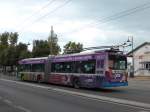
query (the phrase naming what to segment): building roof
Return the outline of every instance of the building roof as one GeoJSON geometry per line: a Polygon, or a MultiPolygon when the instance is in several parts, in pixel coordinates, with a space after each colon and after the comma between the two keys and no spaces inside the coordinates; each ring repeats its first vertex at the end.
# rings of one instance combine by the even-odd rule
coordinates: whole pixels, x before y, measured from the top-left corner
{"type": "Polygon", "coordinates": [[[146,45],[150,45],[150,42],[144,42],[144,43],[138,46],[134,49],[126,54],[129,56],[132,56],[132,52],[133,53],[138,50],[142,47],[146,45]]]}

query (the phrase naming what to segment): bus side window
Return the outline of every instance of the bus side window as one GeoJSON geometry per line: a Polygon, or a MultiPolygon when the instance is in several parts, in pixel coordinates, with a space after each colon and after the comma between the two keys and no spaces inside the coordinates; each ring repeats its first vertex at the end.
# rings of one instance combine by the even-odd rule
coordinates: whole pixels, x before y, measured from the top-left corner
{"type": "Polygon", "coordinates": [[[53,63],[52,66],[52,72],[63,72],[64,66],[65,65],[61,62],[57,63],[53,63]]]}
{"type": "Polygon", "coordinates": [[[82,65],[81,69],[82,67],[82,72],[85,73],[94,74],[95,72],[95,67],[96,61],[94,60],[90,60],[88,61],[84,61],[83,60],[82,65]]]}
{"type": "Polygon", "coordinates": [[[29,64],[24,64],[22,70],[24,72],[31,72],[31,65],[29,64]]]}
{"type": "Polygon", "coordinates": [[[42,64],[32,64],[32,72],[44,72],[44,66],[46,65],[42,64]]]}
{"type": "Polygon", "coordinates": [[[73,62],[64,62],[64,67],[63,72],[66,73],[72,73],[73,71],[73,62]]]}

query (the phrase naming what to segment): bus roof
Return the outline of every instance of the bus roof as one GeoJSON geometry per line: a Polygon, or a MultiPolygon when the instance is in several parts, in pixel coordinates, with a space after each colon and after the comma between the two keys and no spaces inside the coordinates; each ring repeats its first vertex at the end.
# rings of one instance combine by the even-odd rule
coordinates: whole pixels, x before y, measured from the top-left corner
{"type": "MultiPolygon", "coordinates": [[[[105,53],[112,53],[110,52],[114,53],[118,53],[121,51],[110,50],[106,49],[108,50],[101,50],[86,52],[88,51],[84,52],[71,54],[57,55],[58,56],[53,55],[50,55],[47,57],[31,58],[23,59],[19,61],[19,64],[34,64],[45,63],[47,59],[48,60],[52,60],[52,62],[58,62],[73,61],[81,61],[94,59],[96,58],[95,56],[99,54],[103,55],[107,54],[105,53]]],[[[104,58],[106,56],[103,56],[103,57],[104,58]]],[[[101,57],[102,59],[102,56],[101,57]]]]}
{"type": "Polygon", "coordinates": [[[47,57],[40,57],[38,58],[31,58],[23,59],[19,61],[19,64],[33,64],[31,63],[35,64],[40,63],[45,63],[45,61],[49,58],[47,57]]]}

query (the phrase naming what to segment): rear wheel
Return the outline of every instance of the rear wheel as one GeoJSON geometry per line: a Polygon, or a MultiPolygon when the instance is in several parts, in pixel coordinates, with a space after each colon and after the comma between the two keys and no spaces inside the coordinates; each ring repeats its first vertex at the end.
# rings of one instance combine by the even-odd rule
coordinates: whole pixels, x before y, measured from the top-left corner
{"type": "Polygon", "coordinates": [[[78,78],[75,78],[73,81],[73,87],[78,89],[79,87],[80,89],[80,82],[78,78]]]}
{"type": "Polygon", "coordinates": [[[40,83],[41,81],[41,75],[38,75],[37,78],[37,82],[40,83]]]}

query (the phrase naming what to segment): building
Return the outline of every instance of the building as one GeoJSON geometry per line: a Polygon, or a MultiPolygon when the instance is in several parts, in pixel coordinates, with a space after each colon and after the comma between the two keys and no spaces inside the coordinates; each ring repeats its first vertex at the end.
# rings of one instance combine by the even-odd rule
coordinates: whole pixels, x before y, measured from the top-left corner
{"type": "Polygon", "coordinates": [[[132,57],[133,55],[134,70],[133,68],[134,72],[134,76],[150,76],[150,42],[146,42],[142,44],[137,47],[130,52],[128,54],[129,57],[132,57]]]}

